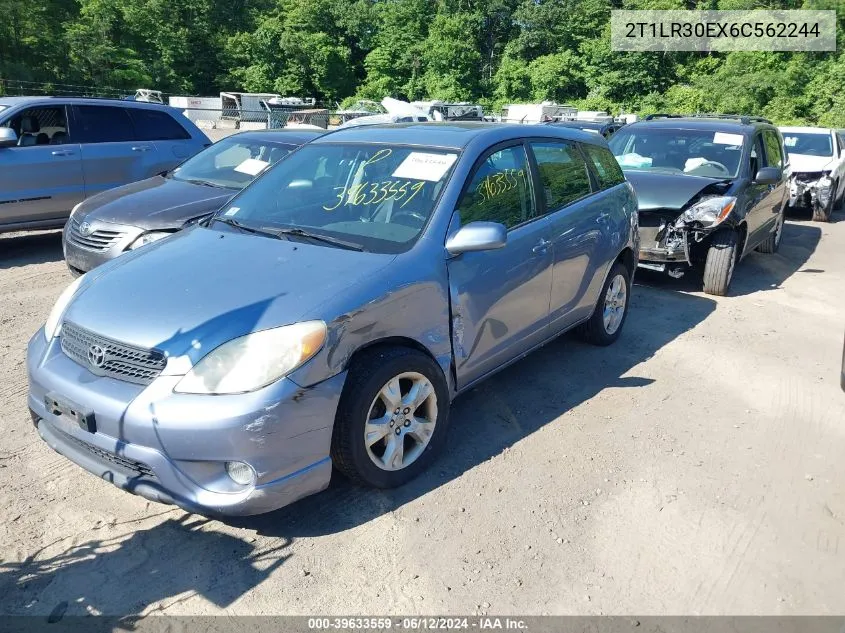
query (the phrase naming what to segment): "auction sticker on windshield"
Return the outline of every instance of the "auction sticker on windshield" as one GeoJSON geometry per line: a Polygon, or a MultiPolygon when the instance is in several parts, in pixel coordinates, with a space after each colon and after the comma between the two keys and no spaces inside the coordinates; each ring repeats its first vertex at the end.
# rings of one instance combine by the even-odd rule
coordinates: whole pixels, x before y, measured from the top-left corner
{"type": "Polygon", "coordinates": [[[442,154],[411,152],[392,174],[394,178],[421,180],[439,182],[457,158],[457,154],[442,154]]]}
{"type": "Polygon", "coordinates": [[[716,132],[714,136],[713,143],[718,144],[734,146],[741,146],[743,143],[743,136],[738,134],[732,134],[728,133],[716,132]]]}
{"type": "Polygon", "coordinates": [[[248,158],[235,167],[234,171],[253,176],[256,176],[268,167],[269,163],[258,159],[248,158]]]}

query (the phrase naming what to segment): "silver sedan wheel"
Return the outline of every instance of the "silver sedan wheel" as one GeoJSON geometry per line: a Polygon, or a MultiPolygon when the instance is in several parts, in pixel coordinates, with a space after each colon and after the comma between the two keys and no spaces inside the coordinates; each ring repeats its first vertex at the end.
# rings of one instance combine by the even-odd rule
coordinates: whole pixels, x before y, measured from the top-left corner
{"type": "Polygon", "coordinates": [[[627,291],[625,279],[621,274],[617,274],[613,279],[609,285],[606,293],[603,314],[603,320],[605,331],[610,335],[614,334],[620,326],[624,317],[627,300],[627,291]]]}
{"type": "Polygon", "coordinates": [[[408,466],[418,459],[427,446],[433,434],[437,420],[437,399],[433,385],[424,375],[416,372],[406,372],[396,376],[386,383],[375,397],[370,407],[364,433],[364,441],[368,455],[376,466],[385,471],[398,471],[408,466]]]}

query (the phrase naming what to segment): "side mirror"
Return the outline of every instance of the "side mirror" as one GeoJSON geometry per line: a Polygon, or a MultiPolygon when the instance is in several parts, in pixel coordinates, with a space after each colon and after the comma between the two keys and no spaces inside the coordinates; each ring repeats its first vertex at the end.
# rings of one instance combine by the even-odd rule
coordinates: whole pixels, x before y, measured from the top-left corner
{"type": "Polygon", "coordinates": [[[5,127],[0,127],[0,147],[16,146],[18,142],[18,137],[16,133],[13,129],[5,127]]]}
{"type": "Polygon", "coordinates": [[[772,167],[764,167],[758,171],[754,180],[754,184],[767,185],[776,185],[781,182],[783,173],[780,168],[772,167]]]}
{"type": "Polygon", "coordinates": [[[485,222],[477,221],[464,226],[448,239],[445,246],[447,251],[454,256],[463,253],[490,250],[505,247],[507,240],[507,229],[503,224],[492,222],[485,222]]]}

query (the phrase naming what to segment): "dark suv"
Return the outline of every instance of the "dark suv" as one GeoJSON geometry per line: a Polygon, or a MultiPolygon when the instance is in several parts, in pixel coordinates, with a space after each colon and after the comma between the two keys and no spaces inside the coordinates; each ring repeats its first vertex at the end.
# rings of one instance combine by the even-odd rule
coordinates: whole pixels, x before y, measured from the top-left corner
{"type": "Polygon", "coordinates": [[[609,141],[609,145],[639,197],[640,266],[666,272],[678,278],[692,268],[703,273],[704,292],[715,295],[727,295],[736,262],[754,249],[766,253],[776,252],[781,239],[787,190],[785,173],[786,157],[781,133],[770,121],[756,117],[719,115],[696,116],[650,115],[643,121],[624,126],[609,141]]]}

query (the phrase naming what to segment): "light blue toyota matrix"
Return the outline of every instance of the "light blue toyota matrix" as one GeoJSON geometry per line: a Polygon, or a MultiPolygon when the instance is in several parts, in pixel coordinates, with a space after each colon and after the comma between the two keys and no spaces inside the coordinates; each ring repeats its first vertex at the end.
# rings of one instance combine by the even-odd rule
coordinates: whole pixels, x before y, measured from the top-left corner
{"type": "Polygon", "coordinates": [[[200,225],[132,251],[77,279],[62,293],[43,327],[28,346],[29,406],[40,436],[54,449],[96,475],[141,496],[207,514],[257,514],[278,508],[327,487],[333,466],[357,482],[376,487],[399,486],[424,470],[447,437],[450,403],[460,393],[567,330],[579,326],[587,340],[606,346],[618,338],[626,317],[638,250],[637,199],[602,137],[575,130],[545,126],[437,123],[362,127],[327,134],[293,152],[200,225]]]}

